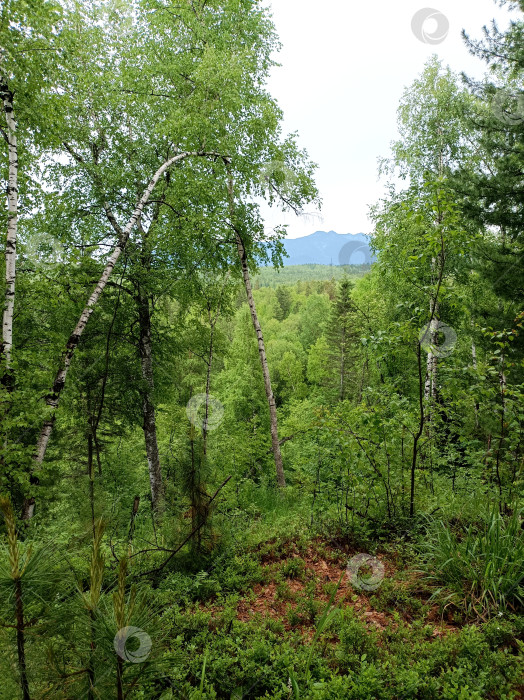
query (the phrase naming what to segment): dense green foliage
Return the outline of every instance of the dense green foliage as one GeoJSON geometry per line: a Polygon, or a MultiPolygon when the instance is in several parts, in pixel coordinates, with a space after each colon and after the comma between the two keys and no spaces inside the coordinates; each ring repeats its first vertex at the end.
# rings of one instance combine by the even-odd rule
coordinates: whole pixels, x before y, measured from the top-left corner
{"type": "Polygon", "coordinates": [[[4,2],[0,17],[0,85],[3,103],[1,173],[10,201],[0,220],[6,235],[0,443],[0,665],[2,698],[287,698],[449,698],[519,698],[524,668],[524,316],[522,287],[524,131],[524,22],[520,18],[504,34],[493,26],[480,43],[464,38],[490,69],[484,82],[463,80],[431,58],[398,107],[399,137],[380,169],[401,179],[373,209],[375,264],[365,267],[281,266],[283,229],[266,235],[259,202],[298,212],[319,199],[308,154],[281,132],[282,113],[265,86],[278,44],[268,12],[249,0],[103,0],[90,2],[4,2]],[[281,450],[286,487],[274,480],[281,450]]]}
{"type": "Polygon", "coordinates": [[[368,265],[351,266],[341,265],[332,266],[311,264],[304,265],[293,265],[280,268],[266,267],[262,267],[257,273],[254,279],[255,287],[276,287],[280,285],[293,285],[299,283],[314,283],[321,281],[338,280],[347,275],[353,281],[362,276],[370,270],[368,265]]]}

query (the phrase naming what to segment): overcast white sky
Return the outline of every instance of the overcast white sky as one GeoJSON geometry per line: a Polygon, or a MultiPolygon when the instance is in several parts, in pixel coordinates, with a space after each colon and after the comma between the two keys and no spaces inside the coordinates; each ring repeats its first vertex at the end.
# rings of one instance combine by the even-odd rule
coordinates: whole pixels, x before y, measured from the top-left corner
{"type": "MultiPolygon", "coordinates": [[[[377,157],[389,155],[389,145],[396,137],[396,110],[403,91],[422,70],[426,60],[435,53],[455,71],[481,77],[486,65],[470,55],[460,37],[463,27],[472,37],[480,37],[482,27],[494,18],[505,28],[512,14],[491,0],[432,0],[426,5],[423,0],[358,0],[264,0],[264,4],[271,7],[275,24],[283,47],[278,57],[282,67],[275,69],[269,84],[270,91],[284,110],[286,132],[298,130],[301,144],[319,165],[317,180],[323,200],[321,218],[299,218],[264,207],[268,227],[287,223],[289,238],[307,235],[317,230],[334,230],[340,233],[370,232],[371,225],[367,217],[368,206],[380,199],[384,184],[377,179],[377,157]],[[415,13],[429,7],[443,14],[449,22],[449,32],[445,41],[432,45],[417,39],[412,30],[412,20],[415,13]]],[[[431,34],[437,29],[437,20],[428,18],[423,29],[431,34]]]]}

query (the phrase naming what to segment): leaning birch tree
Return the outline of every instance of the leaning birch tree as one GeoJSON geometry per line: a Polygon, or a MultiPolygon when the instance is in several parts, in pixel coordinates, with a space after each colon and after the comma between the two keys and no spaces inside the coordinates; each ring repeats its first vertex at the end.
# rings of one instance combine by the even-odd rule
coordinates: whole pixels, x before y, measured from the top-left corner
{"type": "MultiPolygon", "coordinates": [[[[45,184],[62,193],[65,203],[83,201],[81,216],[89,216],[103,236],[92,248],[91,262],[100,266],[100,275],[65,342],[52,384],[44,397],[45,412],[37,437],[32,470],[37,473],[42,467],[72,363],[90,319],[131,238],[140,235],[137,224],[149,214],[150,207],[159,207],[161,222],[170,223],[165,212],[182,211],[189,225],[196,209],[208,228],[203,234],[210,268],[229,269],[233,253],[224,231],[224,221],[228,218],[229,197],[223,185],[224,160],[230,161],[239,197],[251,199],[267,194],[274,203],[277,193],[285,207],[295,208],[317,196],[311,177],[314,167],[292,138],[281,140],[281,112],[264,87],[277,43],[268,13],[249,1],[201,0],[183,5],[174,14],[157,0],[147,0],[125,14],[112,2],[77,8],[69,21],[68,52],[62,60],[60,77],[52,88],[62,113],[60,133],[53,131],[54,140],[52,176],[45,184]],[[281,188],[278,174],[268,170],[267,164],[277,160],[294,172],[291,191],[281,188]]],[[[246,231],[243,242],[246,255],[266,254],[266,233],[246,231]]],[[[28,493],[23,514],[29,519],[34,511],[36,493],[28,493]]],[[[148,357],[147,377],[152,381],[155,358],[148,357]]],[[[166,227],[165,240],[177,241],[166,227]]]]}

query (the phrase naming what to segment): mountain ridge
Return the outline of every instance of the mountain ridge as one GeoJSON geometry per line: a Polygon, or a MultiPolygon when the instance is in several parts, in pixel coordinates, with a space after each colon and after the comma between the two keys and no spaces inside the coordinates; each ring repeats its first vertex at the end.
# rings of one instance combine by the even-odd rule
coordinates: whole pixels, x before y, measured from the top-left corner
{"type": "Polygon", "coordinates": [[[334,231],[317,231],[309,235],[293,239],[284,239],[282,242],[289,257],[284,258],[284,266],[311,264],[330,265],[360,265],[373,263],[374,257],[369,245],[370,241],[370,236],[364,233],[348,234],[340,234],[334,231]]]}

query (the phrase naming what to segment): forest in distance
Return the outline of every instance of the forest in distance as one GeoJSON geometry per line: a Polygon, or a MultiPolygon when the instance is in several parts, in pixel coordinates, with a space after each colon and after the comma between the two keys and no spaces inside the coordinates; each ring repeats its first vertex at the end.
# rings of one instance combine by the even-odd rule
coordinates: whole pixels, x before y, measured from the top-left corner
{"type": "Polygon", "coordinates": [[[524,0],[496,2],[508,10],[508,26],[465,27],[462,41],[486,68],[482,79],[455,72],[433,55],[405,89],[398,108],[398,137],[379,163],[387,194],[370,206],[372,264],[314,265],[284,265],[286,227],[267,228],[262,206],[299,216],[322,205],[314,158],[283,130],[283,112],[266,87],[280,47],[270,10],[251,0],[0,0],[0,121],[4,298],[0,366],[0,700],[257,700],[518,700],[524,697],[524,0]]]}
{"type": "Polygon", "coordinates": [[[298,285],[297,291],[309,294],[318,289],[316,282],[341,281],[345,276],[353,283],[370,271],[370,266],[365,264],[357,265],[334,265],[306,264],[304,265],[295,265],[279,268],[268,266],[259,268],[254,277],[254,291],[267,286],[276,289],[280,287],[286,288],[298,285]]]}

